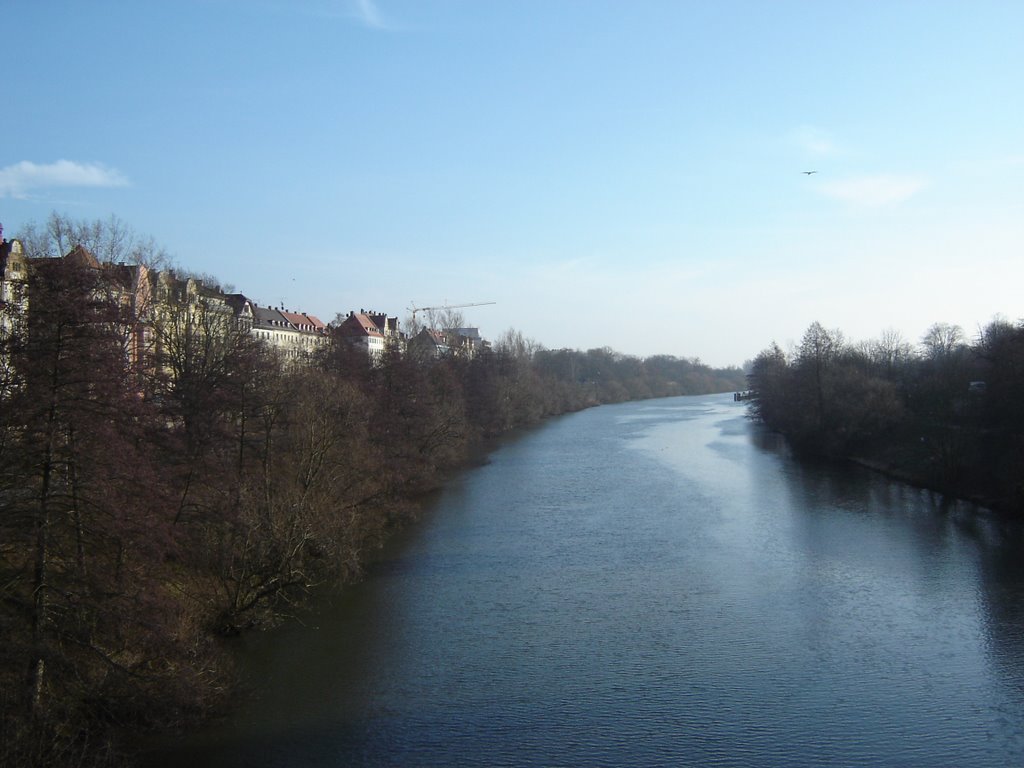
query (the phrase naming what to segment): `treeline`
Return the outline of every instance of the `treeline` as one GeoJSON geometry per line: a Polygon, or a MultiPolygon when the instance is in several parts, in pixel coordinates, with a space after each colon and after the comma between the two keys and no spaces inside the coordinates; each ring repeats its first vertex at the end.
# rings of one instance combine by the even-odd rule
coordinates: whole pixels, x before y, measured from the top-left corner
{"type": "Polygon", "coordinates": [[[302,365],[287,364],[249,334],[195,306],[155,321],[144,333],[160,342],[161,359],[143,367],[131,356],[140,322],[109,289],[104,272],[65,258],[30,262],[30,312],[16,319],[17,305],[4,308],[11,322],[0,340],[0,740],[2,765],[115,765],[130,761],[121,737],[149,730],[181,728],[223,705],[233,676],[220,637],[280,620],[317,585],[342,583],[358,577],[367,552],[414,513],[423,494],[481,450],[488,438],[558,413],[624,399],[736,389],[743,383],[739,369],[713,370],[697,361],[663,357],[639,360],[604,349],[546,351],[512,331],[481,355],[427,361],[391,349],[373,366],[364,352],[338,340],[302,365]]]}
{"type": "Polygon", "coordinates": [[[751,415],[786,436],[794,449],[805,455],[855,458],[922,485],[1019,514],[1024,511],[1024,324],[996,319],[981,330],[975,340],[967,341],[961,328],[941,322],[931,326],[918,346],[910,344],[893,331],[869,343],[849,344],[840,331],[829,331],[816,322],[808,328],[797,348],[788,355],[774,343],[755,358],[748,381],[753,394],[749,407],[751,415]]]}

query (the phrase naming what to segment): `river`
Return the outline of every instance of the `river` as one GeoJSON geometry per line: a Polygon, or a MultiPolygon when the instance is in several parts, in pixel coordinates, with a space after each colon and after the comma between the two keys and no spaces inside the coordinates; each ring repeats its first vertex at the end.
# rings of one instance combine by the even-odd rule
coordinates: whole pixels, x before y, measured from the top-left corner
{"type": "Polygon", "coordinates": [[[747,420],[729,395],[658,400],[601,407],[556,419],[499,447],[488,463],[453,480],[421,519],[390,543],[362,582],[322,605],[305,620],[247,641],[239,659],[252,691],[230,722],[168,751],[153,764],[200,766],[941,766],[1024,766],[1024,544],[1021,528],[974,507],[852,467],[806,466],[792,461],[780,441],[747,420]]]}

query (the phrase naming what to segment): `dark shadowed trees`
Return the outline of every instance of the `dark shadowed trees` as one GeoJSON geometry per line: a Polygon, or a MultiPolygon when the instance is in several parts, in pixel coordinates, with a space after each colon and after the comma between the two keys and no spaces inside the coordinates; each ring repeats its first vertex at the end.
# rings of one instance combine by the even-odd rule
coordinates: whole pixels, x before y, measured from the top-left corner
{"type": "Polygon", "coordinates": [[[833,400],[833,393],[831,389],[834,365],[843,350],[843,339],[841,333],[827,330],[816,320],[806,331],[796,352],[796,367],[800,386],[811,391],[815,425],[819,430],[824,422],[826,410],[833,400]]]}
{"type": "Polygon", "coordinates": [[[791,361],[774,345],[760,354],[752,365],[750,384],[755,396],[749,407],[752,416],[786,435],[797,450],[817,456],[863,456],[934,488],[976,498],[1014,512],[1024,510],[1024,486],[1019,479],[1024,468],[1024,336],[1021,325],[997,319],[983,329],[974,345],[965,343],[959,327],[935,323],[924,336],[920,357],[896,334],[888,333],[881,340],[854,348],[835,343],[837,336],[814,324],[809,329],[795,359],[791,361]]]}
{"type": "Polygon", "coordinates": [[[894,382],[871,373],[872,365],[869,354],[845,344],[840,332],[827,330],[817,321],[808,328],[792,362],[775,343],[755,357],[749,380],[754,397],[750,405],[751,415],[787,435],[798,450],[821,455],[841,455],[861,448],[868,442],[897,424],[903,416],[894,382]]]}
{"type": "Polygon", "coordinates": [[[754,395],[749,407],[751,415],[777,430],[790,433],[797,429],[794,421],[799,412],[792,401],[793,391],[792,373],[786,355],[774,341],[769,347],[757,355],[752,364],[748,380],[749,386],[754,395]]]}
{"type": "Polygon", "coordinates": [[[172,534],[173,506],[152,435],[161,428],[157,415],[132,387],[117,326],[119,307],[106,300],[101,271],[85,262],[57,258],[34,263],[30,277],[32,312],[26,333],[11,352],[20,383],[4,394],[3,413],[17,415],[17,422],[6,420],[0,451],[0,582],[3,586],[4,664],[0,665],[9,733],[6,760],[45,764],[64,764],[85,756],[113,726],[167,722],[203,700],[200,670],[206,662],[191,653],[201,646],[199,630],[173,594],[172,573],[163,566],[176,549],[172,534]]]}
{"type": "Polygon", "coordinates": [[[314,586],[358,574],[366,544],[381,531],[373,503],[382,497],[380,457],[367,440],[367,404],[364,394],[344,379],[314,371],[284,371],[279,368],[260,378],[260,389],[250,397],[244,435],[236,418],[230,472],[226,466],[219,482],[210,477],[195,493],[206,512],[188,519],[189,537],[199,543],[191,557],[194,589],[211,610],[210,621],[219,632],[232,632],[242,627],[274,623],[314,586]]]}
{"type": "Polygon", "coordinates": [[[894,380],[897,376],[914,357],[914,348],[896,329],[887,329],[874,341],[869,343],[868,347],[870,358],[877,371],[890,380],[894,380]]]}

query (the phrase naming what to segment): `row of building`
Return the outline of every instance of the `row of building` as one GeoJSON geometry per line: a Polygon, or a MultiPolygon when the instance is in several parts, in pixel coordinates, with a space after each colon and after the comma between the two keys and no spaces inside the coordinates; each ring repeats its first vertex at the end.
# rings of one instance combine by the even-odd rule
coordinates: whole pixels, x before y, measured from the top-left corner
{"type": "Polygon", "coordinates": [[[411,338],[401,331],[398,318],[377,311],[352,311],[329,325],[310,313],[261,305],[241,293],[225,293],[193,277],[180,277],[172,270],[154,270],[142,265],[103,263],[81,245],[58,259],[29,259],[18,240],[0,239],[0,338],[15,331],[19,319],[31,315],[29,281],[31,269],[43,269],[57,262],[97,271],[110,299],[125,310],[124,314],[136,325],[130,331],[129,357],[139,362],[158,342],[160,322],[175,318],[206,326],[206,333],[229,327],[245,331],[280,353],[286,360],[301,361],[334,341],[360,346],[372,360],[379,360],[389,347],[403,352],[411,350],[431,358],[457,354],[471,357],[488,346],[476,328],[442,329],[421,328],[411,338]]]}

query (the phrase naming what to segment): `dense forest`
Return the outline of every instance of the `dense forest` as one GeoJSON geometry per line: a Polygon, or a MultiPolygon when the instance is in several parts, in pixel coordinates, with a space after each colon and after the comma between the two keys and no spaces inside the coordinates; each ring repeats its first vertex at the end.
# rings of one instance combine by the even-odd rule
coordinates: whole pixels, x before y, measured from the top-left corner
{"type": "MultiPolygon", "coordinates": [[[[735,390],[745,385],[739,369],[714,370],[696,361],[665,356],[637,359],[608,350],[546,350],[511,330],[480,354],[426,360],[390,347],[377,362],[339,338],[300,364],[287,363],[250,334],[192,311],[157,322],[146,331],[161,338],[162,358],[151,366],[132,365],[128,348],[139,323],[109,291],[106,273],[66,258],[30,259],[28,316],[13,319],[0,339],[0,685],[0,765],[119,765],[131,762],[125,735],[182,727],[223,708],[233,686],[228,637],[282,620],[318,585],[340,585],[359,577],[365,558],[392,529],[415,516],[420,500],[450,472],[484,454],[489,438],[567,411],[629,399],[735,390]]],[[[24,307],[3,307],[9,319],[24,307]]]]}
{"type": "Polygon", "coordinates": [[[813,322],[794,351],[788,355],[774,343],[754,360],[749,378],[752,398],[749,406],[751,415],[786,436],[795,450],[804,456],[854,459],[915,483],[1016,514],[1024,513],[1024,323],[996,319],[980,330],[975,340],[968,341],[960,327],[940,322],[930,327],[919,344],[914,346],[892,331],[877,340],[858,344],[847,343],[842,333],[813,322]]]}

